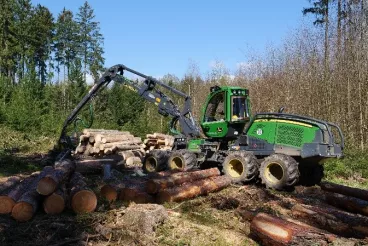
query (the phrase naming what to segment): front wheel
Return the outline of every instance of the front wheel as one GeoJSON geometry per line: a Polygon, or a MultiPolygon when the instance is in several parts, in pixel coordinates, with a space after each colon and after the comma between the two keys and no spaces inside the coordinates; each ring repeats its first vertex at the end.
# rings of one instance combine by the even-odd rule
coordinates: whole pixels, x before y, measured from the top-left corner
{"type": "Polygon", "coordinates": [[[255,156],[251,153],[242,151],[238,151],[230,154],[226,157],[223,163],[223,170],[226,175],[231,178],[232,182],[234,183],[247,182],[252,180],[256,178],[258,174],[258,162],[255,156]]]}
{"type": "Polygon", "coordinates": [[[293,186],[298,182],[300,174],[298,168],[298,163],[295,159],[290,156],[283,154],[274,154],[264,159],[265,160],[261,163],[260,172],[260,176],[262,183],[266,185],[266,187],[277,190],[281,190],[293,186]]]}

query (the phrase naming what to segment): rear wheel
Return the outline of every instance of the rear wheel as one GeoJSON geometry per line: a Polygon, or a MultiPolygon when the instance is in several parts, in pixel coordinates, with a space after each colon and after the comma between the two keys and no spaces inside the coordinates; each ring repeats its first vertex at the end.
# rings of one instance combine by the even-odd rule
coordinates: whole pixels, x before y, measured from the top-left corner
{"type": "Polygon", "coordinates": [[[167,169],[167,163],[169,152],[160,150],[151,150],[145,157],[143,163],[143,170],[147,173],[158,172],[167,169]]]}
{"type": "Polygon", "coordinates": [[[258,163],[256,157],[251,153],[246,152],[242,151],[238,151],[230,154],[226,157],[223,163],[223,170],[226,175],[231,178],[232,182],[237,183],[250,181],[256,178],[258,174],[258,163]]]}
{"type": "Polygon", "coordinates": [[[194,168],[197,167],[197,158],[196,154],[190,151],[186,150],[180,150],[172,152],[168,160],[168,168],[171,170],[189,170],[194,168]]]}
{"type": "Polygon", "coordinates": [[[260,176],[262,183],[266,185],[266,187],[277,190],[281,190],[294,185],[298,182],[300,174],[298,168],[298,163],[295,159],[290,156],[283,154],[274,154],[264,159],[265,160],[261,163],[260,170],[260,176]]]}

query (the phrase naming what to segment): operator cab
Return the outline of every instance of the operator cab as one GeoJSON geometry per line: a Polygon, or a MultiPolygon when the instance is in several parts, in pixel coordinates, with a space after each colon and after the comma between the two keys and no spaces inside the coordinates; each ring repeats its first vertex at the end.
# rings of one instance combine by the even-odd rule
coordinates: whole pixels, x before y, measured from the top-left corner
{"type": "Polygon", "coordinates": [[[211,92],[206,101],[201,122],[201,126],[204,133],[207,137],[235,139],[241,134],[247,122],[249,122],[250,114],[249,94],[247,89],[236,87],[229,87],[225,86],[223,87],[215,86],[210,88],[211,92]]]}

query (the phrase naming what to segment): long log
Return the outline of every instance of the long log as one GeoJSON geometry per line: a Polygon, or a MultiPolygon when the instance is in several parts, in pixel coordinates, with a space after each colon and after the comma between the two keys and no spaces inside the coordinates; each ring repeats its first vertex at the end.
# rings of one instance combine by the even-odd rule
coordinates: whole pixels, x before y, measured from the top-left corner
{"type": "Polygon", "coordinates": [[[10,189],[0,197],[0,214],[7,214],[11,213],[14,206],[17,201],[21,198],[23,194],[35,188],[39,180],[43,177],[50,173],[54,170],[52,166],[47,166],[43,168],[42,172],[38,172],[33,174],[29,177],[22,180],[19,184],[14,187],[10,189]]]}
{"type": "Polygon", "coordinates": [[[91,174],[102,173],[104,165],[111,165],[112,168],[116,168],[118,164],[118,161],[114,159],[93,159],[89,160],[80,160],[75,162],[76,168],[76,170],[74,171],[84,174],[91,174]]]}
{"type": "Polygon", "coordinates": [[[327,203],[338,208],[341,208],[345,210],[350,212],[357,213],[367,216],[368,216],[368,201],[359,199],[354,197],[349,197],[341,194],[331,193],[326,193],[325,196],[327,203]]]}
{"type": "Polygon", "coordinates": [[[63,186],[59,188],[53,193],[49,196],[44,199],[43,204],[44,211],[48,214],[59,214],[63,212],[64,211],[67,200],[67,194],[66,187],[65,185],[61,185],[63,186]]]}
{"type": "Polygon", "coordinates": [[[304,226],[300,224],[296,224],[264,213],[258,213],[253,219],[250,226],[250,234],[252,238],[264,245],[280,246],[287,245],[328,245],[333,242],[339,241],[339,243],[346,243],[347,240],[339,238],[335,235],[331,234],[309,226],[304,226]]]}
{"type": "Polygon", "coordinates": [[[92,212],[96,209],[97,205],[97,198],[94,192],[88,188],[83,176],[79,173],[75,171],[70,180],[70,187],[71,187],[69,196],[70,198],[71,204],[70,202],[71,207],[75,213],[85,213],[92,212]]]}
{"type": "Polygon", "coordinates": [[[220,172],[218,168],[212,168],[208,169],[202,170],[197,171],[189,172],[176,173],[166,177],[162,178],[152,179],[148,181],[147,186],[147,192],[151,194],[155,194],[161,190],[179,185],[185,183],[216,176],[220,176],[220,172]]]}
{"type": "Polygon", "coordinates": [[[368,201],[368,191],[362,189],[349,187],[347,186],[336,184],[328,182],[321,182],[320,185],[321,189],[326,191],[338,193],[343,195],[355,197],[360,199],[368,201]]]}
{"type": "Polygon", "coordinates": [[[8,177],[7,179],[0,182],[0,194],[2,194],[8,190],[21,182],[24,178],[23,178],[19,176],[10,176],[12,177],[8,177]]]}
{"type": "Polygon", "coordinates": [[[99,142],[104,143],[121,142],[119,141],[133,140],[134,138],[134,136],[129,134],[107,135],[98,134],[100,135],[96,135],[96,141],[99,142]]]}
{"type": "Polygon", "coordinates": [[[58,187],[61,184],[67,180],[75,169],[75,163],[68,159],[66,159],[61,162],[55,164],[55,168],[53,172],[50,174],[41,179],[38,183],[37,188],[37,192],[42,195],[46,196],[52,194],[58,187]]]}
{"type": "Polygon", "coordinates": [[[18,221],[23,222],[30,220],[36,212],[40,204],[41,196],[35,189],[32,189],[24,193],[14,206],[12,210],[11,215],[14,219],[18,221]]]}
{"type": "Polygon", "coordinates": [[[119,132],[118,130],[114,130],[98,129],[85,129],[81,132],[83,132],[83,135],[87,135],[89,133],[96,133],[98,134],[102,132],[111,133],[115,133],[119,132]]]}
{"type": "Polygon", "coordinates": [[[121,191],[119,195],[119,200],[138,203],[153,203],[156,199],[151,195],[146,192],[146,182],[141,182],[143,183],[133,184],[127,184],[121,191]]]}
{"type": "Polygon", "coordinates": [[[293,206],[291,210],[293,217],[299,220],[312,226],[317,227],[342,236],[351,237],[363,238],[368,236],[368,218],[361,216],[351,214],[328,206],[323,206],[325,207],[306,205],[298,204],[293,206]]]}
{"type": "Polygon", "coordinates": [[[215,177],[212,177],[205,179],[183,184],[183,185],[178,187],[170,188],[160,191],[157,195],[157,200],[159,203],[170,202],[177,202],[193,198],[201,195],[205,195],[209,193],[218,191],[225,188],[231,184],[231,180],[226,176],[219,176],[215,177]]]}

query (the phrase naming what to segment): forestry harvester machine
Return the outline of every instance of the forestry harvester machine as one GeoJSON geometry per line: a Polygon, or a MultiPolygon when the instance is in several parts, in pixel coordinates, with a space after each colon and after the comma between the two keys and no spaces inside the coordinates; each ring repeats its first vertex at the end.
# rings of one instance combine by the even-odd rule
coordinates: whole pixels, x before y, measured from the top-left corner
{"type": "Polygon", "coordinates": [[[175,138],[174,148],[170,151],[160,150],[152,150],[145,156],[143,167],[146,172],[179,169],[185,170],[203,168],[216,165],[236,183],[247,182],[260,178],[263,184],[272,189],[285,189],[293,186],[299,181],[312,185],[318,183],[323,176],[323,161],[329,158],[341,158],[344,145],[344,139],[340,128],[332,123],[303,116],[283,113],[283,108],[277,113],[262,113],[251,116],[249,93],[245,88],[229,86],[216,86],[212,87],[204,105],[200,119],[200,129],[196,123],[191,112],[191,97],[160,81],[122,65],[116,65],[107,70],[76,107],[65,121],[58,144],[66,150],[70,149],[70,138],[66,135],[67,127],[75,121],[79,112],[97,93],[101,89],[112,81],[127,86],[146,100],[157,105],[159,114],[172,117],[170,129],[175,138]],[[160,86],[175,94],[184,98],[183,110],[168,96],[156,87],[160,86]],[[143,78],[143,82],[139,82],[128,79],[124,76],[124,72],[129,72],[143,78]],[[201,131],[205,137],[201,137],[201,131]]]}

